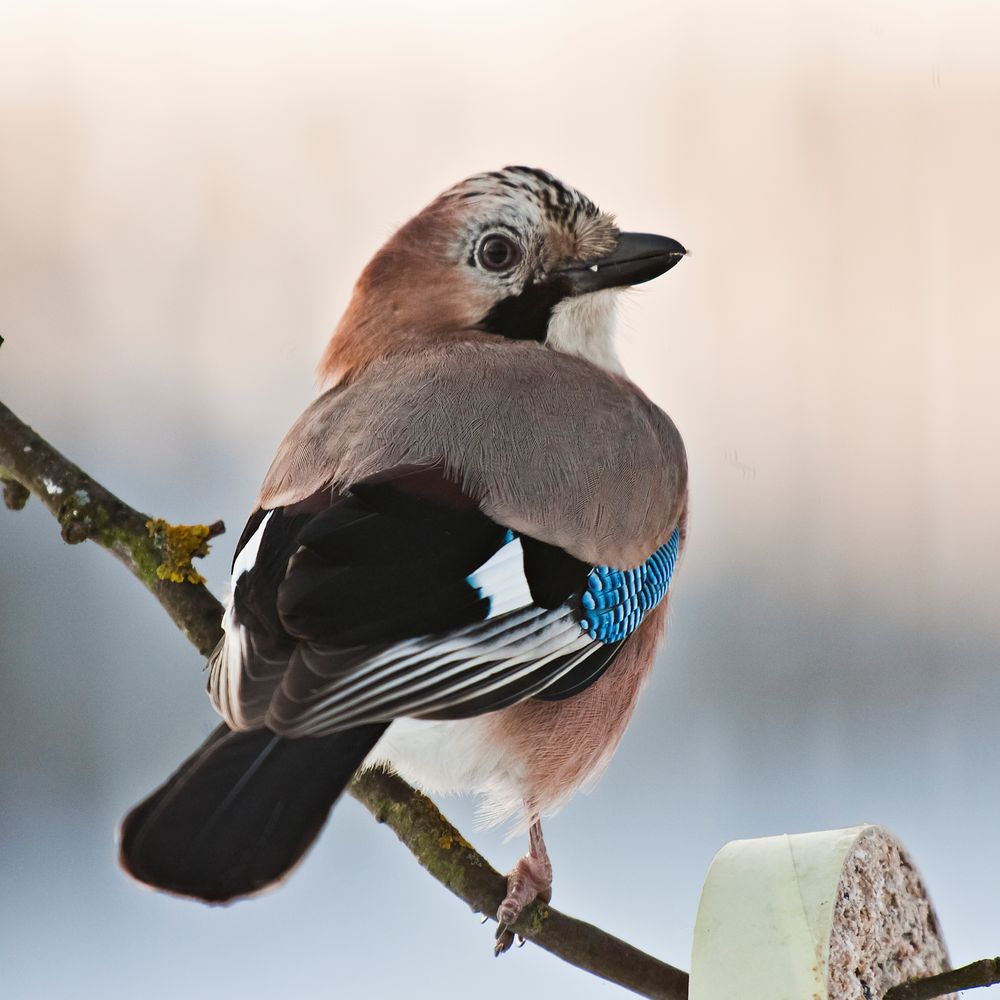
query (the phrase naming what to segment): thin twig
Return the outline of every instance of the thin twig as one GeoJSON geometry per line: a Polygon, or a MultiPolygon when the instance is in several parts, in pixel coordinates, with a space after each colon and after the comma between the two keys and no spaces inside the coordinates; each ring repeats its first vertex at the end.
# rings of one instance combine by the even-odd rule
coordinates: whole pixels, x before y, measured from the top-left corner
{"type": "MultiPolygon", "coordinates": [[[[175,566],[170,527],[133,509],[77,467],[0,403],[0,477],[35,494],[61,524],[64,539],[72,544],[90,538],[109,550],[145,584],[182,631],[205,656],[213,649],[221,635],[222,606],[205,586],[175,566]],[[175,569],[185,582],[169,580],[175,569]]],[[[380,821],[389,826],[433,877],[477,911],[493,916],[505,892],[505,881],[443,816],[433,802],[396,777],[377,770],[355,776],[350,792],[380,821]]],[[[569,963],[644,996],[661,1000],[686,1000],[688,975],[597,928],[562,914],[547,905],[537,903],[527,909],[515,926],[516,932],[569,963]]],[[[219,522],[209,527],[197,526],[202,546],[190,546],[182,551],[197,555],[205,542],[222,529],[219,522]]],[[[26,500],[15,486],[14,497],[26,500]]]]}
{"type": "Polygon", "coordinates": [[[930,1000],[965,990],[991,986],[1000,983],[1000,957],[980,960],[960,968],[942,973],[920,980],[913,980],[896,986],[887,991],[883,1000],[930,1000]]]}

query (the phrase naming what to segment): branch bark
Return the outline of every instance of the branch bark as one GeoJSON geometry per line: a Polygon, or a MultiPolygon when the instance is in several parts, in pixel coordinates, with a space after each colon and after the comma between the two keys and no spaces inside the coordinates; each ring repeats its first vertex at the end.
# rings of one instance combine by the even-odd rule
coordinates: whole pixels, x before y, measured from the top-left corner
{"type": "MultiPolygon", "coordinates": [[[[30,494],[36,495],[61,525],[63,538],[72,545],[89,538],[107,549],[142,582],[201,653],[208,656],[221,636],[222,607],[190,564],[193,557],[207,554],[207,541],[224,530],[220,521],[212,525],[172,526],[136,511],[79,468],[0,403],[0,480],[8,508],[22,509],[30,494]]],[[[355,777],[349,791],[378,821],[389,826],[433,877],[477,912],[493,917],[505,893],[505,881],[429,800],[395,775],[370,770],[355,777]]],[[[571,964],[641,995],[658,1000],[685,1000],[689,976],[596,927],[562,914],[546,904],[536,903],[527,909],[514,928],[517,933],[571,964]]]]}
{"type": "Polygon", "coordinates": [[[1000,957],[988,959],[983,959],[960,968],[919,980],[914,980],[896,986],[887,991],[883,1000],[927,1000],[955,993],[959,991],[990,986],[1000,983],[1000,957]]]}
{"type": "Polygon", "coordinates": [[[90,538],[109,551],[133,573],[149,590],[191,642],[207,658],[221,637],[221,606],[190,567],[191,557],[207,553],[207,541],[224,530],[223,524],[170,527],[132,508],[66,458],[0,402],[0,478],[3,482],[5,503],[13,509],[23,508],[30,492],[38,498],[60,523],[63,540],[72,545],[90,538]],[[184,582],[173,582],[179,574],[184,582]]]}
{"type": "MultiPolygon", "coordinates": [[[[397,776],[380,771],[368,771],[355,776],[350,791],[372,814],[377,821],[387,823],[429,873],[474,910],[492,918],[505,894],[506,882],[439,811],[435,804],[397,776]]],[[[513,929],[519,934],[569,963],[643,996],[668,1000],[687,998],[687,974],[658,960],[594,926],[561,913],[550,906],[537,902],[524,913],[513,929]]]]}

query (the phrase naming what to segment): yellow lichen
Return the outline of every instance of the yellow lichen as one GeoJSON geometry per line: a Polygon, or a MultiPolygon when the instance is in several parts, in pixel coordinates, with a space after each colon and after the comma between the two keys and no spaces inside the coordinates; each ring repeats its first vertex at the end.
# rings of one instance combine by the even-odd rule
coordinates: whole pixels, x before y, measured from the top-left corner
{"type": "Polygon", "coordinates": [[[456,845],[466,849],[472,849],[472,845],[460,834],[457,831],[452,833],[445,833],[438,838],[438,844],[442,849],[449,850],[456,845]]]}
{"type": "Polygon", "coordinates": [[[208,525],[173,525],[162,519],[156,518],[147,521],[146,526],[149,536],[158,542],[163,552],[164,560],[156,568],[156,574],[159,579],[179,583],[203,584],[206,579],[192,566],[192,559],[208,555],[211,530],[208,525]]]}

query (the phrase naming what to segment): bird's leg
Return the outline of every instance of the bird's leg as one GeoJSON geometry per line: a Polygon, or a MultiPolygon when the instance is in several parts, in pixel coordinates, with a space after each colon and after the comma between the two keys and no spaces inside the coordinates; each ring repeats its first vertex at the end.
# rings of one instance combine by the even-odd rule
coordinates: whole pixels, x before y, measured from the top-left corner
{"type": "Polygon", "coordinates": [[[499,955],[508,950],[514,941],[514,934],[510,929],[526,907],[538,897],[547,903],[551,898],[552,878],[552,868],[545,846],[540,821],[536,818],[529,830],[529,852],[520,858],[508,876],[507,883],[507,894],[497,912],[498,927],[496,932],[495,955],[499,955]]]}

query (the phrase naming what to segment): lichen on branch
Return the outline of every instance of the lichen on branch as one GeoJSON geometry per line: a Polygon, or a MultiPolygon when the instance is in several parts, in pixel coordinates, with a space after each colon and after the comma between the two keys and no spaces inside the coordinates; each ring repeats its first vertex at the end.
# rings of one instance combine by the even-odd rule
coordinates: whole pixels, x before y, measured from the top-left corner
{"type": "Polygon", "coordinates": [[[152,518],[146,521],[147,532],[165,556],[154,571],[159,579],[177,583],[205,584],[205,578],[193,566],[192,559],[208,556],[209,540],[223,531],[222,521],[209,525],[173,525],[160,518],[152,518]]]}

